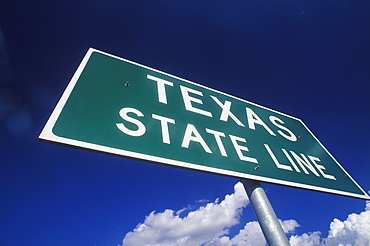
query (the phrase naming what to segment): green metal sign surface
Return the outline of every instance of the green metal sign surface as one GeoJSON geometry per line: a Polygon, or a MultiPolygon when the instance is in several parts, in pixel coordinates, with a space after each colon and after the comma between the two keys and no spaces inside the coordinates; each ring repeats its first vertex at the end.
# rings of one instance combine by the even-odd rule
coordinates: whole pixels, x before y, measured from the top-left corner
{"type": "Polygon", "coordinates": [[[201,171],[242,178],[248,178],[266,182],[331,193],[360,198],[370,198],[330,154],[308,129],[301,120],[203,86],[90,48],[40,135],[40,140],[68,145],[110,154],[201,171]]]}

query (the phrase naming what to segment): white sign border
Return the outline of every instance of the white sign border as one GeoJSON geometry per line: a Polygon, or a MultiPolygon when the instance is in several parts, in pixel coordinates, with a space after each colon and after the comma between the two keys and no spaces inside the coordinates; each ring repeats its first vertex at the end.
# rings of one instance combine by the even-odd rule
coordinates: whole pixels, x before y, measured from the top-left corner
{"type": "Polygon", "coordinates": [[[334,194],[363,199],[370,200],[370,196],[364,191],[328,151],[306,126],[300,119],[288,115],[242,99],[233,96],[184,79],[125,59],[109,54],[93,48],[89,48],[87,52],[60,99],[39,136],[39,140],[49,142],[71,146],[104,153],[151,162],[179,167],[194,170],[240,178],[252,179],[264,182],[304,189],[334,194]],[[60,137],[55,135],[52,130],[61,112],[64,107],[89,59],[93,52],[97,52],[113,58],[127,62],[174,78],[224,95],[262,108],[299,121],[342,170],[363,193],[363,195],[310,185],[259,176],[210,167],[153,156],[104,146],[76,140],[60,137]]]}

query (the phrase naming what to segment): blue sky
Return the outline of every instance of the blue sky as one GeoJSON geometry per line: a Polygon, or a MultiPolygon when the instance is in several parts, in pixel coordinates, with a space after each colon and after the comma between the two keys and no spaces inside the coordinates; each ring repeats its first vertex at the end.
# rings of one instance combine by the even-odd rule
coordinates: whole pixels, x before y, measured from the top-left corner
{"type": "MultiPolygon", "coordinates": [[[[370,190],[369,118],[370,38],[370,4],[365,1],[175,1],[66,1],[62,2],[48,1],[25,2],[4,0],[0,4],[0,154],[1,158],[0,183],[0,245],[116,245],[140,242],[145,245],[198,245],[242,245],[243,240],[251,245],[264,245],[255,217],[237,179],[137,161],[39,142],[38,136],[87,50],[92,47],[160,70],[302,119],[313,133],[366,192],[370,190]],[[199,218],[210,218],[200,225],[199,218]]],[[[293,245],[337,245],[342,242],[354,245],[369,245],[370,207],[364,200],[263,183],[266,192],[293,245]]]]}

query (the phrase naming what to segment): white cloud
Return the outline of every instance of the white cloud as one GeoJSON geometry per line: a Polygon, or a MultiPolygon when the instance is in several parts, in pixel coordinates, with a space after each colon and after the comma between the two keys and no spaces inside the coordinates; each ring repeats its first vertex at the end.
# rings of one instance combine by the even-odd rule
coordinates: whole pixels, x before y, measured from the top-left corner
{"type": "MultiPolygon", "coordinates": [[[[207,246],[265,246],[266,242],[259,225],[257,221],[248,222],[234,237],[228,237],[229,229],[233,226],[240,223],[240,217],[243,209],[249,203],[243,185],[239,182],[234,187],[234,193],[226,196],[220,203],[218,198],[214,202],[210,202],[194,211],[188,212],[184,217],[179,215],[190,209],[188,208],[177,211],[168,209],[161,213],[152,212],[146,217],[144,222],[139,224],[132,232],[127,233],[123,241],[123,246],[141,245],[150,246],[196,246],[200,245],[207,246]]],[[[365,211],[359,214],[350,214],[346,220],[342,221],[335,219],[331,222],[327,238],[321,238],[321,232],[311,232],[300,235],[294,235],[290,237],[290,242],[292,246],[370,246],[370,202],[367,201],[365,211]]],[[[296,220],[279,220],[285,233],[292,234],[299,225],[296,220]]]]}
{"type": "Polygon", "coordinates": [[[321,233],[319,232],[314,232],[312,233],[305,233],[300,236],[297,235],[291,236],[290,241],[291,246],[316,246],[320,245],[321,237],[320,238],[321,233]]]}
{"type": "MultiPolygon", "coordinates": [[[[243,208],[249,203],[243,185],[238,182],[234,187],[234,193],[230,195],[226,195],[223,201],[219,202],[217,198],[215,202],[208,203],[195,211],[189,212],[185,217],[181,218],[178,213],[172,210],[168,209],[161,213],[151,212],[146,218],[144,222],[140,224],[131,232],[126,235],[123,241],[123,245],[127,246],[134,245],[148,245],[165,246],[169,245],[173,246],[177,245],[186,246],[202,245],[216,238],[218,238],[228,233],[228,229],[232,226],[239,223],[239,218],[243,208]]],[[[185,211],[180,210],[180,213],[185,211]]]]}
{"type": "Polygon", "coordinates": [[[255,246],[265,246],[266,242],[259,225],[257,221],[253,221],[248,223],[247,223],[244,228],[240,230],[238,234],[234,237],[230,239],[230,238],[226,236],[220,237],[222,238],[217,238],[205,245],[208,246],[226,246],[243,245],[248,246],[246,245],[255,246]]]}
{"type": "Polygon", "coordinates": [[[300,226],[295,220],[291,219],[292,220],[287,220],[283,221],[279,220],[279,221],[282,226],[283,230],[286,234],[291,233],[293,233],[294,232],[296,228],[300,226]]]}
{"type": "MultiPolygon", "coordinates": [[[[243,229],[239,231],[239,233],[232,238],[225,236],[213,240],[205,246],[237,246],[241,245],[245,246],[249,245],[254,246],[266,246],[266,241],[264,237],[261,229],[257,221],[253,221],[247,223],[243,229]]],[[[290,233],[294,232],[295,228],[299,227],[299,224],[294,220],[287,220],[283,221],[279,220],[282,226],[285,233],[290,233]]]]}
{"type": "Polygon", "coordinates": [[[320,238],[321,232],[305,233],[300,236],[295,235],[290,238],[290,242],[292,246],[359,246],[370,246],[370,202],[367,202],[365,210],[359,214],[351,213],[344,222],[338,219],[334,219],[331,223],[327,238],[320,238]]]}
{"type": "Polygon", "coordinates": [[[349,215],[347,219],[343,222],[335,218],[332,223],[331,221],[330,228],[328,238],[324,240],[324,245],[337,245],[341,244],[347,246],[357,246],[370,245],[370,204],[368,201],[366,205],[365,211],[358,214],[353,213],[349,215]]]}

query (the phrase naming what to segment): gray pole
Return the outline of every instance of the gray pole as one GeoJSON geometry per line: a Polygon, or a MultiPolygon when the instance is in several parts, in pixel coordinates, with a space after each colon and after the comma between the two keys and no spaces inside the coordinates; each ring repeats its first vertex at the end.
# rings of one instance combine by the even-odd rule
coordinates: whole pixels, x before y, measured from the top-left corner
{"type": "Polygon", "coordinates": [[[272,207],[263,189],[258,181],[246,179],[241,179],[248,196],[251,204],[258,220],[263,233],[267,242],[269,246],[290,246],[289,242],[282,228],[272,207]]]}

